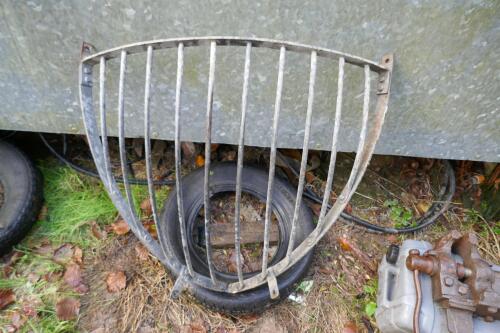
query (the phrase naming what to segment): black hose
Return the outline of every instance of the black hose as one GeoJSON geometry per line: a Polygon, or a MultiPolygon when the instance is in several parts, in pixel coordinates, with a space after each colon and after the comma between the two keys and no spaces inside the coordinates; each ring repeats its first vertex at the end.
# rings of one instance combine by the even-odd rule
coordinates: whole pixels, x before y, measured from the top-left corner
{"type": "MultiPolygon", "coordinates": [[[[440,215],[441,215],[448,209],[455,191],[456,184],[454,172],[450,162],[446,160],[443,161],[446,169],[446,176],[441,187],[439,195],[439,200],[434,202],[425,214],[415,222],[415,226],[400,228],[392,228],[380,226],[358,217],[342,211],[340,216],[344,219],[372,231],[380,233],[397,234],[416,232],[434,223],[440,215]]],[[[96,172],[77,165],[70,161],[54,149],[47,141],[43,135],[39,133],[40,138],[52,154],[60,161],[76,171],[91,177],[100,178],[96,172]]],[[[304,196],[311,201],[322,204],[322,200],[319,196],[306,186],[304,190],[304,196]]],[[[293,172],[295,176],[299,176],[297,171],[282,154],[278,154],[278,158],[293,172]]],[[[133,178],[129,178],[129,183],[135,185],[148,185],[147,180],[133,178]]],[[[176,180],[163,180],[161,181],[154,181],[154,185],[174,185],[176,180]]],[[[116,182],[123,183],[123,177],[116,177],[116,182]]],[[[329,210],[332,205],[327,205],[329,210]]]]}
{"type": "MultiPolygon", "coordinates": [[[[64,164],[78,172],[88,176],[101,179],[100,178],[99,174],[94,171],[75,164],[62,155],[53,147],[52,147],[41,133],[38,133],[42,141],[49,151],[60,161],[64,164]]],[[[140,179],[134,178],[129,178],[128,180],[130,184],[135,185],[146,185],[148,184],[147,180],[140,179]]],[[[153,181],[153,185],[174,185],[176,180],[162,180],[160,181],[153,181]]],[[[121,183],[124,181],[122,177],[115,177],[116,182],[121,183]]]]}
{"type": "MultiPolygon", "coordinates": [[[[454,172],[450,162],[446,160],[443,161],[446,169],[445,176],[439,194],[439,200],[435,201],[423,216],[415,222],[416,226],[401,228],[392,228],[380,226],[358,217],[345,212],[341,212],[341,217],[346,220],[353,223],[375,232],[382,233],[395,234],[410,233],[418,231],[434,223],[438,217],[444,213],[448,209],[455,191],[455,187],[456,185],[454,172]]],[[[307,186],[304,190],[304,196],[311,201],[322,204],[322,199],[307,186]]],[[[298,176],[298,172],[293,167],[281,153],[279,157],[296,176],[298,176]]],[[[328,205],[327,208],[330,209],[332,205],[328,205]]]]}

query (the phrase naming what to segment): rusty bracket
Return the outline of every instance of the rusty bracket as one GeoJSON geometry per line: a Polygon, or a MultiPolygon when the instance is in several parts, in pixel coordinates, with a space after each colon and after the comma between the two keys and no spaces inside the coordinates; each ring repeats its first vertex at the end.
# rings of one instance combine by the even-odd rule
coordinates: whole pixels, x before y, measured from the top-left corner
{"type": "Polygon", "coordinates": [[[393,67],[394,59],[394,54],[389,54],[383,55],[380,65],[385,67],[388,70],[379,74],[377,89],[377,95],[379,95],[388,94],[390,89],[391,77],[393,67]]]}

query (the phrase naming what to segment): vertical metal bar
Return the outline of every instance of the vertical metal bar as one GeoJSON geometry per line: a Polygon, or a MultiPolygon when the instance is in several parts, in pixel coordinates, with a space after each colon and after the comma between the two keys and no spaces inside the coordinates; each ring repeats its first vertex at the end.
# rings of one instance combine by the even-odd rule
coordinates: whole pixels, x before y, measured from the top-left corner
{"type": "Polygon", "coordinates": [[[145,130],[144,135],[145,157],[148,188],[152,210],[153,218],[157,227],[158,225],[158,219],[154,186],[152,167],[151,154],[150,129],[150,97],[151,75],[152,66],[153,48],[150,44],[147,49],[146,75],[145,80],[144,105],[144,126],[145,130]]]}
{"type": "Polygon", "coordinates": [[[356,152],[356,158],[352,168],[351,173],[347,182],[341,194],[337,200],[341,202],[341,203],[349,200],[349,193],[351,192],[358,180],[359,172],[362,168],[363,160],[362,155],[365,151],[365,145],[367,133],[369,113],[370,85],[370,69],[369,65],[365,65],[364,68],[365,77],[364,94],[363,104],[362,125],[360,133],[359,138],[358,146],[356,152]],[[360,158],[357,158],[359,154],[360,158]]]}
{"type": "Polygon", "coordinates": [[[328,171],[327,180],[324,193],[323,200],[319,216],[317,228],[321,229],[324,223],[324,220],[332,186],[337,153],[337,147],[338,135],[340,127],[341,115],[342,109],[343,89],[344,71],[345,59],[342,57],[339,58],[338,83],[334,127],[332,141],[331,153],[328,171]]]}
{"type": "Polygon", "coordinates": [[[182,86],[184,59],[184,43],[179,43],[178,48],[177,75],[175,99],[175,165],[176,187],[178,214],[181,234],[182,246],[187,268],[189,275],[193,276],[193,269],[189,252],[186,233],[183,198],[183,192],[181,180],[181,161],[180,122],[181,87],[182,86]]]}
{"type": "Polygon", "coordinates": [[[106,180],[109,186],[111,182],[112,176],[109,153],[108,142],[107,130],[106,117],[105,92],[105,88],[106,76],[105,74],[106,70],[106,60],[104,56],[100,57],[99,86],[99,110],[100,114],[101,134],[101,139],[103,150],[104,164],[106,175],[106,180]]]}
{"type": "Polygon", "coordinates": [[[248,42],[246,47],[244,71],[241,106],[241,111],[240,132],[238,148],[237,171],[236,182],[235,205],[235,245],[236,257],[237,271],[240,287],[243,287],[243,276],[241,258],[241,253],[240,244],[241,240],[240,229],[240,217],[241,191],[241,183],[244,151],[244,147],[245,125],[247,104],[248,86],[250,70],[250,60],[252,44],[248,42]]]}
{"type": "Polygon", "coordinates": [[[297,222],[300,211],[305,180],[305,176],[307,164],[310,136],[310,131],[312,119],[312,114],[314,98],[314,92],[317,64],[317,55],[316,51],[312,51],[311,54],[310,73],[307,109],[305,129],[302,152],[301,164],[300,169],[298,186],[293,218],[292,223],[292,227],[287,252],[288,259],[294,247],[295,238],[297,230],[297,222]]]}
{"type": "MultiPolygon", "coordinates": [[[[362,118],[363,124],[368,123],[369,111],[370,89],[370,69],[369,65],[364,65],[365,81],[364,91],[363,110],[363,114],[362,118]]],[[[345,187],[352,188],[356,182],[359,176],[359,172],[361,163],[357,163],[359,164],[354,164],[351,173],[355,177],[351,177],[345,187]]],[[[360,133],[360,137],[356,154],[359,154],[365,144],[367,131],[367,126],[363,126],[360,133]]]]}
{"type": "Polygon", "coordinates": [[[118,130],[119,148],[121,168],[123,181],[126,195],[131,215],[135,218],[137,215],[135,210],[134,201],[132,195],[128,174],[128,165],[125,146],[125,130],[124,107],[124,84],[126,72],[127,60],[127,52],[124,50],[122,50],[120,60],[119,84],[118,97],[118,130]]]}
{"type": "Polygon", "coordinates": [[[209,189],[210,167],[211,141],[212,114],[213,102],[214,79],[215,73],[216,49],[216,42],[213,40],[210,44],[210,54],[209,75],[207,99],[206,120],[205,146],[204,191],[204,207],[205,229],[207,263],[209,268],[210,276],[213,283],[216,283],[213,265],[211,255],[212,257],[212,249],[210,243],[210,196],[209,189]]]}
{"type": "Polygon", "coordinates": [[[264,240],[262,264],[262,275],[266,276],[267,274],[269,243],[269,228],[272,211],[272,196],[275,171],[278,126],[279,120],[279,115],[281,107],[281,102],[283,86],[283,82],[285,59],[285,55],[286,51],[285,46],[281,46],[280,51],[278,70],[278,76],[273,121],[273,129],[270,152],[270,161],[267,192],[265,218],[264,235],[264,240]]]}

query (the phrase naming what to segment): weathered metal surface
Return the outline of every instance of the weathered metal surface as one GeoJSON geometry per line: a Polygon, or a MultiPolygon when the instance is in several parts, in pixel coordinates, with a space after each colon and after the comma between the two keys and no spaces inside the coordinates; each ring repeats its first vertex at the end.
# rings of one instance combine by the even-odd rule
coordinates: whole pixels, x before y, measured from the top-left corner
{"type": "MultiPolygon", "coordinates": [[[[223,35],[257,36],[289,40],[338,49],[370,59],[377,59],[388,50],[396,52],[398,63],[393,76],[391,109],[376,153],[446,158],[500,161],[500,56],[500,3],[495,0],[463,1],[360,1],[257,1],[237,3],[221,0],[207,2],[185,1],[148,2],[144,1],[32,1],[1,1],[0,6],[0,128],[51,132],[84,133],[79,109],[75,71],[79,58],[77,47],[85,40],[102,49],[143,40],[184,36],[223,35]]],[[[235,53],[218,53],[217,58],[212,142],[238,143],[240,99],[237,89],[242,83],[241,67],[244,62],[244,48],[235,53]]],[[[275,74],[265,70],[277,60],[264,53],[255,52],[252,62],[247,111],[246,145],[269,146],[270,124],[264,121],[273,111],[275,74]]],[[[280,120],[283,130],[279,132],[278,146],[301,147],[302,137],[295,134],[301,132],[307,109],[308,56],[304,54],[288,58],[284,81],[284,94],[280,120]]],[[[197,59],[206,59],[208,48],[200,51],[186,52],[183,103],[183,139],[203,141],[203,123],[198,122],[204,113],[207,75],[204,65],[196,68],[197,59]],[[190,117],[200,126],[191,126],[190,117]]],[[[174,114],[176,49],[152,60],[165,69],[151,81],[158,94],[151,96],[152,137],[174,139],[174,114]]],[[[331,116],[335,106],[336,70],[318,61],[317,87],[312,127],[323,129],[328,135],[311,137],[311,148],[329,149],[333,123],[331,116]]],[[[363,71],[345,71],[351,85],[344,99],[344,115],[339,134],[339,150],[355,151],[361,113],[358,102],[362,99],[363,71]]],[[[126,95],[125,101],[127,136],[143,136],[142,117],[136,121],[142,107],[134,96],[126,95]]],[[[108,84],[108,108],[116,110],[118,82],[110,80],[108,84]]],[[[139,79],[125,83],[129,90],[143,96],[144,82],[139,79]]],[[[129,71],[142,71],[144,63],[129,57],[129,71]]],[[[109,135],[117,135],[116,116],[110,115],[109,135]]],[[[119,70],[119,65],[110,65],[108,71],[119,70]]]]}
{"type": "MultiPolygon", "coordinates": [[[[87,138],[98,172],[112,200],[135,234],[153,253],[183,281],[186,268],[192,282],[205,288],[233,293],[249,290],[267,282],[272,299],[279,296],[276,277],[288,270],[309,252],[336,221],[354,193],[368,165],[381,132],[388,106],[391,80],[394,61],[393,54],[384,55],[379,63],[334,50],[319,48],[290,42],[257,38],[227,37],[208,37],[192,38],[185,38],[156,40],[130,44],[96,53],[89,46],[84,45],[79,69],[80,101],[87,138]],[[213,130],[214,90],[216,83],[216,55],[224,49],[241,49],[246,46],[242,93],[242,112],[240,118],[239,149],[241,153],[245,139],[246,98],[250,75],[249,58],[252,49],[279,52],[274,110],[273,114],[266,202],[261,273],[243,279],[241,262],[238,263],[238,281],[220,279],[212,263],[210,201],[215,189],[209,184],[214,171],[210,167],[210,156],[213,130]],[[153,59],[163,52],[172,49],[177,50],[177,61],[174,123],[176,160],[176,187],[183,188],[180,176],[180,139],[182,135],[180,118],[182,86],[185,71],[184,64],[184,53],[189,49],[200,49],[206,44],[210,45],[206,102],[206,117],[198,121],[205,124],[205,162],[203,188],[205,238],[205,247],[209,276],[194,271],[186,245],[189,241],[184,228],[186,211],[178,212],[185,265],[173,254],[164,230],[158,220],[156,212],[156,202],[151,169],[151,128],[154,124],[151,118],[151,101],[155,91],[152,78],[162,67],[153,65],[153,59]],[[353,67],[363,68],[364,81],[361,122],[355,160],[348,180],[335,203],[311,233],[296,246],[295,237],[302,198],[310,137],[315,133],[320,137],[326,136],[321,128],[312,127],[313,102],[316,84],[317,64],[320,56],[338,65],[339,71],[338,76],[337,107],[342,106],[346,63],[353,67]],[[129,207],[119,189],[109,167],[107,124],[110,120],[106,103],[108,94],[104,87],[112,75],[106,76],[106,68],[120,57],[118,110],[120,142],[124,142],[124,129],[123,124],[124,110],[123,103],[125,75],[125,58],[136,53],[138,57],[146,52],[144,97],[144,122],[145,154],[149,194],[155,223],[158,229],[159,243],[164,253],[158,253],[158,243],[144,235],[145,230],[131,204],[128,189],[126,193],[129,207]],[[302,156],[292,225],[286,255],[268,266],[268,256],[270,236],[270,223],[273,206],[273,189],[279,132],[283,125],[279,117],[281,111],[284,91],[283,87],[287,57],[293,58],[296,53],[310,53],[310,63],[306,122],[303,137],[302,156]],[[95,112],[93,93],[95,89],[93,70],[98,64],[99,68],[98,90],[99,112],[95,112]],[[374,111],[370,113],[370,95],[375,95],[374,111]],[[376,84],[372,84],[371,77],[374,73],[376,84]],[[98,113],[101,126],[98,132],[98,113]]],[[[335,113],[336,123],[331,147],[336,148],[340,116],[340,107],[335,113]]],[[[240,226],[235,222],[235,246],[240,246],[240,226]]],[[[184,209],[182,193],[178,190],[176,199],[180,210],[184,209]]],[[[327,183],[332,185],[334,163],[330,163],[327,183]]],[[[237,178],[241,171],[242,161],[239,155],[237,178]]],[[[241,193],[241,182],[237,180],[236,191],[241,193]]],[[[194,118],[188,118],[192,127],[197,126],[194,118]]],[[[133,121],[137,121],[141,114],[130,112],[134,115],[133,121]]],[[[329,198],[331,189],[327,187],[324,196],[329,198]]],[[[322,212],[326,211],[327,201],[323,200],[322,212]]],[[[240,199],[237,195],[235,204],[237,212],[240,199]]],[[[122,159],[125,154],[121,148],[122,159]]],[[[297,132],[296,137],[303,136],[297,132]]]]}

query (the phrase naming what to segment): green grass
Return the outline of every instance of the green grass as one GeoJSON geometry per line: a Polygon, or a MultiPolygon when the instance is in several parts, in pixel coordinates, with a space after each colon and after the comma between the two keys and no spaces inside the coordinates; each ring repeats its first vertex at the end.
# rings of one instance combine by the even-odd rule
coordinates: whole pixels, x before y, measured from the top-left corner
{"type": "MultiPolygon", "coordinates": [[[[95,221],[99,224],[106,224],[111,222],[116,218],[118,213],[106,192],[100,180],[82,175],[67,167],[59,165],[54,162],[43,161],[38,165],[44,177],[44,192],[45,204],[48,209],[47,217],[43,220],[37,222],[34,232],[40,237],[44,237],[56,242],[69,242],[84,247],[89,246],[96,240],[88,237],[89,222],[95,221]]],[[[137,211],[141,202],[148,197],[147,186],[131,186],[137,211]]],[[[158,205],[161,207],[168,194],[168,187],[163,187],[156,192],[158,205]]]]}

